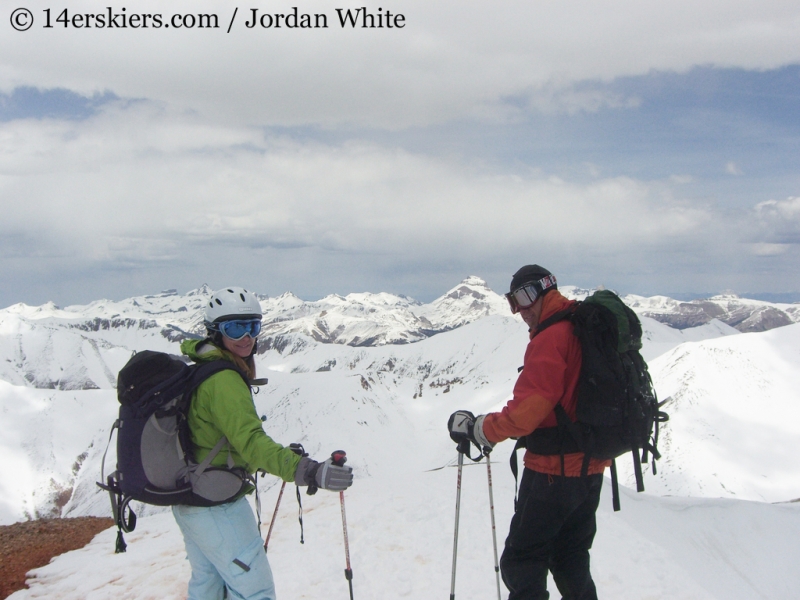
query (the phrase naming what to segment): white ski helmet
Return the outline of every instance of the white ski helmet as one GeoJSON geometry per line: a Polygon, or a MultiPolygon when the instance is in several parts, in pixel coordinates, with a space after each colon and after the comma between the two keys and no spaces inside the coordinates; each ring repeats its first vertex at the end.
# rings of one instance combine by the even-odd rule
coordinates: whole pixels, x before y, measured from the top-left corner
{"type": "Polygon", "coordinates": [[[212,294],[205,308],[205,320],[208,324],[235,319],[257,318],[262,316],[261,306],[255,294],[241,287],[229,287],[217,291],[212,294]]]}

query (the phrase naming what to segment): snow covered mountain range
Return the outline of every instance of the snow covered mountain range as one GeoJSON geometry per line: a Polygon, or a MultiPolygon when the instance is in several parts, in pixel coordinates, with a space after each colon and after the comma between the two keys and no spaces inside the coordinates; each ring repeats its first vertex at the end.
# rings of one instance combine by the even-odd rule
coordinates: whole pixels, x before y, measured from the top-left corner
{"type": "MultiPolygon", "coordinates": [[[[181,339],[203,335],[202,306],[212,290],[204,286],[180,296],[175,290],[118,301],[99,300],[88,305],[59,308],[51,303],[33,308],[22,303],[0,310],[0,379],[13,384],[52,389],[102,389],[115,386],[116,373],[133,350],[173,348],[181,339]]],[[[390,345],[417,342],[491,315],[510,316],[505,298],[491,290],[481,278],[469,277],[430,304],[423,304],[406,297],[382,293],[356,293],[345,296],[331,295],[317,301],[304,301],[290,293],[261,299],[264,315],[260,352],[276,349],[283,354],[287,347],[310,340],[360,347],[390,345]]],[[[698,303],[684,303],[660,296],[649,298],[627,295],[624,301],[641,315],[671,326],[652,338],[662,352],[665,338],[677,342],[708,337],[707,328],[720,333],[732,331],[724,323],[741,331],[765,330],[800,320],[800,305],[777,305],[723,295],[698,303]]],[[[591,291],[568,286],[561,289],[569,297],[584,298],[591,291]]],[[[647,329],[654,330],[658,326],[648,321],[647,329]]]]}
{"type": "MultiPolygon", "coordinates": [[[[429,565],[449,570],[447,540],[452,534],[451,478],[456,455],[445,428],[448,414],[461,407],[477,414],[500,409],[510,396],[527,340],[526,326],[509,312],[504,298],[472,276],[429,305],[387,294],[354,294],[307,303],[289,294],[263,299],[264,333],[257,362],[259,375],[270,379],[254,398],[268,434],[283,443],[301,442],[314,458],[344,446],[355,470],[352,544],[372,567],[371,597],[439,597],[450,579],[432,580],[429,565]],[[414,580],[387,565],[400,555],[413,564],[414,580]],[[391,580],[395,596],[378,593],[391,580]]],[[[599,558],[607,598],[642,598],[641,584],[653,588],[652,598],[788,598],[800,580],[774,577],[789,539],[799,534],[800,468],[790,452],[800,430],[800,323],[745,334],[716,318],[696,327],[677,329],[646,315],[679,315],[681,304],[665,298],[624,298],[641,315],[645,340],[644,354],[671,420],[660,431],[658,475],[645,474],[646,494],[623,494],[623,521],[603,507],[598,544],[617,559],[599,558]],[[627,559],[632,572],[644,552],[655,555],[662,574],[655,583],[643,575],[619,579],[615,570],[627,559]],[[773,537],[759,543],[739,531],[741,523],[758,523],[773,537]],[[763,548],[770,558],[754,558],[752,551],[732,553],[733,544],[763,548]],[[654,527],[653,518],[664,524],[646,538],[637,537],[654,527]],[[764,573],[741,575],[755,564],[763,566],[764,573]],[[735,500],[755,501],[761,508],[729,503],[735,500]],[[681,521],[676,515],[704,514],[681,521]]],[[[5,461],[0,462],[0,524],[38,516],[109,515],[108,500],[95,486],[118,405],[114,388],[117,372],[135,350],[152,349],[176,352],[179,339],[202,334],[202,306],[211,291],[204,287],[181,296],[173,292],[115,302],[99,301],[84,307],[29,307],[19,304],[0,311],[0,444],[5,461]]],[[[507,468],[511,442],[494,450],[499,536],[507,526],[514,485],[507,468]]],[[[274,570],[303,559],[296,543],[296,511],[287,508],[275,544],[286,544],[274,570]]],[[[726,304],[728,313],[748,305],[751,317],[773,308],[795,320],[794,306],[718,298],[708,302],[726,304]]],[[[169,525],[154,507],[136,507],[142,519],[142,538],[158,538],[169,525]]],[[[307,597],[329,598],[324,582],[341,575],[340,564],[322,559],[318,590],[307,597]]],[[[162,577],[174,591],[151,597],[179,598],[186,585],[172,583],[184,563],[177,562],[162,577]]],[[[336,503],[323,495],[308,506],[335,517],[336,503]]],[[[269,477],[262,482],[266,506],[275,505],[276,481],[269,477]]],[[[80,592],[57,594],[45,587],[31,597],[83,598],[80,592]]],[[[632,472],[627,460],[619,460],[621,483],[632,486],[632,472]]],[[[63,567],[64,581],[87,576],[79,567],[63,567]]],[[[584,297],[589,290],[562,287],[567,296],[584,297]]],[[[288,599],[307,592],[284,582],[288,599]]],[[[106,472],[115,464],[113,442],[106,458],[106,472]]],[[[317,536],[333,543],[336,528],[317,536]]],[[[122,597],[116,589],[98,598],[122,597]]]]}

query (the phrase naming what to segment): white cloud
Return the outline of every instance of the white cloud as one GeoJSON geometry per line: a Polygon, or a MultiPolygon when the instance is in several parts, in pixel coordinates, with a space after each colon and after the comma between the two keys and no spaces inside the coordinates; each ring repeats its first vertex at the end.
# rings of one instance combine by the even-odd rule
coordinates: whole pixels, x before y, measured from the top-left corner
{"type": "Polygon", "coordinates": [[[786,244],[758,243],[751,245],[753,254],[760,256],[778,256],[786,253],[790,249],[790,245],[786,244]]]}
{"type": "Polygon", "coordinates": [[[573,115],[580,112],[596,112],[604,108],[635,108],[641,105],[641,99],[634,97],[628,97],[606,90],[596,88],[588,85],[576,86],[572,82],[566,81],[555,82],[551,81],[519,92],[516,98],[508,99],[506,103],[510,105],[505,118],[514,118],[513,106],[526,112],[535,111],[545,114],[568,114],[573,115]]]}
{"type": "Polygon", "coordinates": [[[790,197],[782,201],[770,200],[757,203],[750,214],[744,216],[745,221],[741,228],[750,245],[751,252],[757,256],[779,256],[795,251],[800,245],[800,197],[790,197]]]}
{"type": "MultiPolygon", "coordinates": [[[[737,66],[756,70],[800,62],[796,33],[800,26],[800,8],[796,2],[781,0],[765,4],[749,0],[697,2],[644,3],[632,0],[564,1],[548,4],[519,0],[490,4],[476,0],[407,0],[382,7],[406,15],[406,28],[389,30],[342,30],[332,19],[328,30],[244,29],[243,10],[231,34],[225,32],[234,5],[210,0],[202,2],[141,0],[134,9],[139,13],[219,12],[220,30],[84,30],[37,27],[0,38],[0,89],[9,90],[18,85],[66,88],[86,93],[109,90],[124,98],[147,98],[198,111],[218,121],[246,124],[297,125],[301,124],[373,126],[392,129],[431,124],[458,118],[508,119],[507,98],[525,98],[524,105],[538,109],[572,111],[608,105],[626,106],[635,100],[605,95],[572,86],[581,81],[609,81],[617,77],[645,74],[654,69],[684,71],[698,65],[737,66]]],[[[334,14],[330,2],[308,0],[299,6],[302,11],[334,14]]],[[[73,13],[102,12],[106,7],[87,0],[69,3],[73,13]]],[[[297,2],[270,2],[269,12],[288,12],[297,2]]],[[[363,6],[350,0],[341,6],[363,6]]]]}
{"type": "MultiPolygon", "coordinates": [[[[241,25],[225,34],[233,4],[214,0],[139,1],[128,12],[219,12],[221,31],[33,29],[0,37],[0,92],[24,85],[119,96],[86,121],[22,120],[0,123],[0,252],[21,276],[37,284],[47,269],[59,275],[76,264],[98,282],[103,268],[123,270],[143,265],[162,270],[164,288],[182,285],[173,279],[188,274],[167,268],[199,254],[227,270],[232,248],[252,251],[270,269],[357,282],[365,289],[381,289],[370,276],[407,271],[407,282],[449,271],[505,270],[521,256],[556,257],[575,270],[615,269],[664,282],[668,268],[680,287],[691,285],[679,273],[716,277],[741,242],[765,244],[789,243],[799,230],[792,202],[765,204],[754,215],[731,204],[723,211],[719,195],[690,163],[649,170],[637,159],[660,154],[659,142],[636,128],[614,130],[606,148],[581,145],[580,130],[566,132],[563,146],[552,131],[526,146],[507,124],[526,119],[526,135],[556,122],[545,117],[538,122],[527,113],[570,114],[636,106],[637,98],[606,84],[618,78],[662,71],[686,72],[696,65],[766,69],[800,62],[800,6],[795,2],[728,1],[651,3],[629,0],[488,3],[476,0],[405,0],[382,8],[407,15],[403,30],[245,30],[241,25]],[[623,163],[603,160],[616,144],[634,149],[623,163]],[[465,136],[452,136],[439,146],[427,142],[440,131],[451,132],[466,122],[465,136]],[[550,144],[558,167],[546,162],[550,144]],[[681,199],[701,196],[707,205],[681,199]]],[[[331,2],[275,0],[268,10],[334,13],[331,2]]],[[[67,8],[73,14],[106,11],[94,1],[78,0],[67,8]]],[[[154,272],[141,268],[139,278],[149,292],[154,272]]],[[[337,6],[364,6],[347,0],[337,6]]]]}
{"type": "Polygon", "coordinates": [[[725,171],[727,174],[737,176],[743,174],[739,168],[736,163],[732,162],[728,162],[725,166],[725,171]]]}
{"type": "Polygon", "coordinates": [[[800,197],[790,197],[783,201],[770,200],[759,203],[755,207],[758,214],[763,218],[768,218],[786,220],[795,220],[800,221],[800,197]]]}
{"type": "Polygon", "coordinates": [[[253,247],[305,247],[346,252],[445,257],[482,257],[506,252],[532,239],[541,244],[574,243],[619,248],[694,235],[711,220],[708,211],[673,200],[668,185],[616,177],[578,183],[530,172],[500,172],[487,166],[412,152],[358,140],[332,145],[264,135],[260,129],[210,125],[196,115],[181,114],[144,101],[133,105],[118,104],[85,121],[73,122],[26,120],[0,124],[1,195],[4,215],[3,232],[43,239],[87,259],[120,263],[177,260],[193,244],[253,247]]]}

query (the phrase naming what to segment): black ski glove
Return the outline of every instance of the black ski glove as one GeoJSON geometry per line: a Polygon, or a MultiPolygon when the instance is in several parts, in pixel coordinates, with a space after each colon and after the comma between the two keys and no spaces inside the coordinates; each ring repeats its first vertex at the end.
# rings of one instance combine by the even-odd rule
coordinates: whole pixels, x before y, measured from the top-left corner
{"type": "Polygon", "coordinates": [[[474,443],[478,448],[484,452],[490,452],[495,444],[487,440],[483,432],[483,421],[486,415],[481,415],[476,418],[470,411],[460,410],[453,413],[450,417],[448,423],[448,428],[451,439],[459,445],[459,451],[470,443],[474,443]]]}

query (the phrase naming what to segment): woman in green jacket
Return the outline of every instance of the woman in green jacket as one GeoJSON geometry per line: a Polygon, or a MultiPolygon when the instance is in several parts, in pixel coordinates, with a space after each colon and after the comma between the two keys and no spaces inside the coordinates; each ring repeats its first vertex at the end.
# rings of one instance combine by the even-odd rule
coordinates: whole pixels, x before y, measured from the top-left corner
{"type": "MultiPolygon", "coordinates": [[[[331,459],[321,463],[298,455],[274,441],[265,433],[255,409],[249,386],[237,371],[223,370],[204,381],[194,394],[189,412],[189,423],[196,460],[201,462],[224,435],[229,443],[211,462],[215,467],[233,464],[252,473],[262,470],[299,485],[310,485],[334,491],[344,490],[352,484],[352,468],[333,464],[331,459]]],[[[228,589],[228,598],[252,600],[275,600],[273,578],[253,512],[244,496],[215,507],[173,506],[173,513],[182,532],[192,571],[187,600],[221,600],[228,589]]],[[[224,359],[230,361],[250,380],[255,378],[256,339],[260,331],[262,312],[256,295],[238,286],[217,291],[210,298],[205,310],[206,339],[183,341],[181,351],[196,362],[224,359]]]]}

